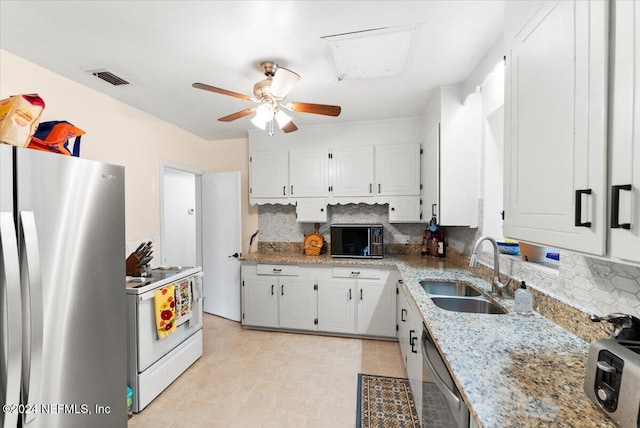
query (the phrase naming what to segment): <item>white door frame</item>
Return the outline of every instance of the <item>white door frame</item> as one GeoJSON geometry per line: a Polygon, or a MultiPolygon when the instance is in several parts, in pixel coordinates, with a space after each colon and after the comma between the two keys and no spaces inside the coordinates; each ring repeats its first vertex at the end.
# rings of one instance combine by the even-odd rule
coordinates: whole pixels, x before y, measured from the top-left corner
{"type": "Polygon", "coordinates": [[[201,176],[205,172],[198,169],[161,160],[159,164],[159,191],[160,229],[160,260],[164,261],[166,230],[165,232],[164,198],[164,178],[165,170],[169,169],[192,174],[195,176],[196,213],[196,264],[202,267],[201,234],[201,176]]]}

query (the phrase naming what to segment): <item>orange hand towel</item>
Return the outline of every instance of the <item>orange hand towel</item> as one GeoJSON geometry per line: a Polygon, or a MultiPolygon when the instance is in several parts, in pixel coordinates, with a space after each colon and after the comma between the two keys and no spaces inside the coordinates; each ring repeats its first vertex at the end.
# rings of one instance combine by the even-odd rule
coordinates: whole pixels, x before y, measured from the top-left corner
{"type": "Polygon", "coordinates": [[[156,290],[154,294],[154,303],[156,326],[159,340],[176,331],[175,314],[175,304],[174,285],[169,285],[169,286],[156,290]]]}

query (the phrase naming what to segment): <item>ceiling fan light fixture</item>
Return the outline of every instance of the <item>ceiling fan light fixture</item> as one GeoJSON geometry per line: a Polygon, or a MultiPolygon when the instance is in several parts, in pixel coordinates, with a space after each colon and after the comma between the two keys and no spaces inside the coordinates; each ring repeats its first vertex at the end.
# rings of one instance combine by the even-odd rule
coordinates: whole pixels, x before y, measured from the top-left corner
{"type": "Polygon", "coordinates": [[[259,116],[256,115],[255,117],[251,119],[251,122],[257,127],[262,130],[265,130],[266,128],[267,121],[266,120],[262,120],[259,116]]]}
{"type": "Polygon", "coordinates": [[[274,110],[272,105],[268,103],[262,103],[256,110],[256,118],[258,118],[262,121],[266,122],[272,119],[274,114],[274,110]]]}
{"type": "Polygon", "coordinates": [[[275,115],[275,118],[280,128],[281,129],[289,123],[292,119],[291,117],[284,112],[280,110],[279,109],[275,115]]]}

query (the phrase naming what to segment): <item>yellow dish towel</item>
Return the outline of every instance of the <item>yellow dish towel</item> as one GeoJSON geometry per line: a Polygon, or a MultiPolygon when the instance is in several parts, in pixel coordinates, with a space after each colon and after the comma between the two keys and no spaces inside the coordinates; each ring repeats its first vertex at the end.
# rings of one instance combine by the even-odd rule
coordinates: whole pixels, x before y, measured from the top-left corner
{"type": "Polygon", "coordinates": [[[154,302],[155,316],[158,339],[161,339],[176,331],[175,314],[175,304],[174,285],[169,285],[169,286],[156,290],[154,294],[154,302]]]}

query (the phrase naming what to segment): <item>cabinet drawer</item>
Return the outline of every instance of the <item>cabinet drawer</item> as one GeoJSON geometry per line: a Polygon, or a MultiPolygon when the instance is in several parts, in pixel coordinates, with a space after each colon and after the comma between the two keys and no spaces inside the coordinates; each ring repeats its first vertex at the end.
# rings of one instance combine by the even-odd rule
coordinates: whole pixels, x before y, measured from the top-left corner
{"type": "Polygon", "coordinates": [[[268,264],[258,264],[256,267],[258,275],[268,275],[291,276],[299,276],[299,265],[290,265],[268,264]]]}
{"type": "Polygon", "coordinates": [[[379,279],[381,276],[381,272],[380,268],[363,267],[357,266],[352,267],[333,267],[333,277],[340,278],[356,278],[379,279]]]}

